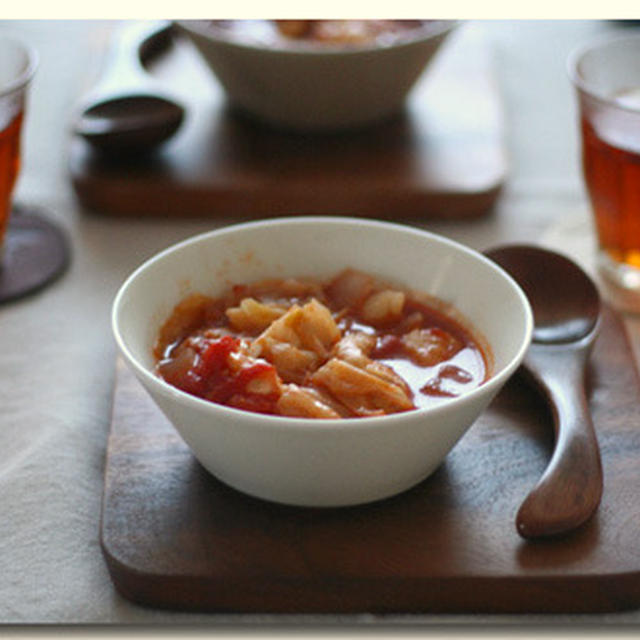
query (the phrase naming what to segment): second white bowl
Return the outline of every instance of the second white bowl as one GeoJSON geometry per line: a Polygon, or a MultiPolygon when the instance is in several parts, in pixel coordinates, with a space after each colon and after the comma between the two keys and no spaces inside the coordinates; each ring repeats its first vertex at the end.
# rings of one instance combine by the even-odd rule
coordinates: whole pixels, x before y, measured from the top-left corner
{"type": "Polygon", "coordinates": [[[452,21],[433,21],[390,46],[328,47],[277,47],[253,44],[234,37],[229,31],[204,20],[177,21],[177,26],[193,43],[212,72],[222,84],[231,103],[264,121],[280,127],[302,131],[326,131],[359,127],[388,117],[400,110],[408,93],[432,59],[456,22],[452,21]]]}

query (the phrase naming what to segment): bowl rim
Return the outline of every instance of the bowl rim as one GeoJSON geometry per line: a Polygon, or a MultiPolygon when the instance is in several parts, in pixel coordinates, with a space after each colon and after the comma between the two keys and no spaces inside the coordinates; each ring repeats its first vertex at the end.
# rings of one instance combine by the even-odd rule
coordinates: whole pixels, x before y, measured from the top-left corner
{"type": "Polygon", "coordinates": [[[211,20],[197,19],[175,20],[174,24],[191,35],[202,37],[213,43],[221,43],[241,49],[259,52],[269,52],[292,56],[341,56],[375,52],[376,51],[394,50],[431,40],[439,36],[444,36],[450,32],[459,24],[461,20],[451,19],[435,19],[415,29],[413,33],[396,41],[386,44],[371,44],[331,45],[295,41],[289,45],[269,45],[250,41],[234,35],[231,31],[216,26],[211,20]]]}
{"type": "MultiPolygon", "coordinates": [[[[188,237],[160,251],[143,262],[122,283],[113,300],[111,311],[111,322],[112,332],[120,353],[137,374],[164,396],[184,406],[189,406],[214,414],[220,414],[231,419],[268,424],[270,428],[280,428],[289,430],[292,425],[313,430],[317,428],[339,430],[357,425],[359,429],[372,428],[382,428],[387,425],[410,420],[420,420],[448,412],[459,405],[471,402],[478,396],[490,394],[508,380],[522,361],[531,341],[533,329],[533,313],[527,297],[514,279],[503,269],[489,258],[465,245],[444,236],[415,227],[392,222],[343,216],[300,216],[265,219],[228,225],[188,237]],[[256,413],[219,404],[191,395],[171,385],[139,362],[126,345],[119,326],[119,311],[128,288],[145,271],[168,256],[214,238],[257,228],[313,224],[320,223],[341,226],[346,224],[380,228],[421,237],[443,244],[456,251],[460,251],[485,264],[509,283],[520,302],[524,315],[524,329],[522,339],[516,353],[501,369],[475,388],[436,406],[412,409],[408,411],[380,416],[343,418],[339,419],[304,418],[256,413]]],[[[473,320],[468,318],[473,326],[473,320]]]]}

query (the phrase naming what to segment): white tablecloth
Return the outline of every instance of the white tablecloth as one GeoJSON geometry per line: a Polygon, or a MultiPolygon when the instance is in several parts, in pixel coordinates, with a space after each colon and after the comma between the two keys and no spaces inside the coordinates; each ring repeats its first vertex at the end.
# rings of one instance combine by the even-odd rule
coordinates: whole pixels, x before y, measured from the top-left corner
{"type": "MultiPolygon", "coordinates": [[[[184,624],[196,621],[217,625],[227,623],[315,625],[484,623],[611,623],[640,621],[640,611],[594,616],[401,616],[305,617],[192,615],[146,609],[130,603],[115,593],[99,548],[99,522],[104,465],[111,407],[115,349],[109,326],[110,304],[119,285],[140,262],[171,243],[213,227],[212,222],[118,219],[81,212],[75,202],[67,173],[68,128],[73,106],[99,60],[105,38],[112,24],[100,22],[1,22],[0,31],[21,35],[40,50],[41,65],[32,89],[26,126],[23,168],[16,199],[41,207],[67,231],[72,242],[73,262],[64,277],[37,295],[0,307],[0,623],[165,623],[184,624]]],[[[565,72],[565,57],[574,45],[598,32],[620,28],[610,23],[562,22],[489,22],[477,24],[495,56],[496,70],[504,94],[512,172],[505,192],[494,213],[471,223],[425,223],[425,228],[440,232],[480,249],[506,240],[535,241],[564,216],[588,216],[578,170],[575,107],[565,72]]]]}

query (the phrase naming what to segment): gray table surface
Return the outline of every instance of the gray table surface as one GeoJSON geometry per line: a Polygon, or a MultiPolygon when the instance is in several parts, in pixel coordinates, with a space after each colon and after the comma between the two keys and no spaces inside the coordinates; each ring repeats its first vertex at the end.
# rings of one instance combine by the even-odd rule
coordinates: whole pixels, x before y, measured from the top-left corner
{"type": "MultiPolygon", "coordinates": [[[[167,245],[214,226],[208,221],[122,220],[83,213],[75,202],[67,171],[69,125],[74,105],[100,61],[104,45],[114,24],[107,21],[0,21],[0,31],[22,36],[39,50],[41,62],[30,97],[25,136],[23,168],[15,199],[42,207],[67,230],[73,245],[73,264],[64,277],[41,293],[0,309],[0,623],[121,624],[206,624],[383,625],[406,626],[473,624],[597,624],[611,625],[640,622],[640,611],[588,616],[488,616],[484,615],[420,616],[225,616],[180,614],[141,608],[120,597],[113,587],[99,549],[99,516],[114,371],[115,346],[110,333],[109,309],[117,287],[139,263],[167,245]]],[[[602,21],[482,21],[475,23],[491,51],[504,100],[511,170],[507,186],[492,214],[474,222],[428,222],[422,226],[481,249],[505,240],[538,241],[562,220],[589,216],[579,170],[575,100],[564,69],[567,56],[573,47],[602,32],[627,31],[634,27],[602,21]]]]}

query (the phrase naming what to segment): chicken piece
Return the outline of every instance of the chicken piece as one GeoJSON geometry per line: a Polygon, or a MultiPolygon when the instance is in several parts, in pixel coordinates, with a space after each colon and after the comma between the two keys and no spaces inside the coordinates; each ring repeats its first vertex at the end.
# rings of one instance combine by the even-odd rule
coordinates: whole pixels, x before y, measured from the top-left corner
{"type": "Polygon", "coordinates": [[[311,31],[313,20],[280,19],[274,21],[278,30],[283,36],[291,38],[302,38],[307,36],[311,31]]]}
{"type": "Polygon", "coordinates": [[[348,414],[344,409],[337,411],[337,405],[318,390],[307,387],[301,387],[295,384],[288,384],[283,386],[282,392],[276,406],[279,413],[285,416],[307,418],[327,418],[334,419],[343,417],[348,414]]]}
{"type": "Polygon", "coordinates": [[[154,346],[154,354],[157,359],[163,358],[167,349],[177,342],[204,325],[215,323],[222,316],[220,305],[212,298],[197,293],[190,295],[175,306],[171,315],[160,329],[157,342],[154,346]]]}
{"type": "Polygon", "coordinates": [[[359,416],[383,415],[408,410],[414,408],[412,400],[403,388],[365,370],[337,358],[332,358],[311,376],[310,382],[327,391],[335,398],[359,416]]]}
{"type": "Polygon", "coordinates": [[[303,304],[315,297],[322,302],[324,294],[320,283],[314,280],[301,278],[288,278],[284,279],[267,279],[247,285],[239,285],[234,288],[234,294],[236,298],[233,304],[237,304],[242,298],[252,297],[263,303],[276,306],[286,311],[293,303],[303,304]]]}
{"type": "Polygon", "coordinates": [[[405,301],[405,295],[403,292],[386,289],[385,290],[377,292],[368,297],[362,306],[361,315],[362,319],[367,323],[373,326],[380,326],[397,321],[401,317],[405,301]]]}
{"type": "Polygon", "coordinates": [[[463,343],[453,335],[439,328],[433,327],[431,328],[415,329],[402,336],[402,341],[406,352],[412,360],[421,366],[434,366],[442,362],[450,359],[459,351],[464,347],[463,343]]]}
{"type": "Polygon", "coordinates": [[[321,357],[327,357],[332,346],[340,339],[341,335],[329,309],[314,298],[304,306],[294,305],[281,317],[275,321],[255,341],[258,345],[263,337],[269,337],[277,341],[290,343],[294,346],[312,351],[321,357]]]}
{"type": "Polygon", "coordinates": [[[260,333],[266,329],[272,322],[276,320],[284,314],[286,310],[280,307],[270,304],[264,304],[251,297],[242,299],[237,307],[228,308],[225,313],[231,325],[235,330],[244,332],[255,335],[260,333]]]}
{"type": "Polygon", "coordinates": [[[314,352],[296,347],[287,342],[280,342],[269,337],[265,337],[261,339],[259,354],[272,364],[276,369],[281,378],[286,382],[294,382],[302,384],[309,372],[316,370],[320,364],[319,358],[314,352]]]}
{"type": "Polygon", "coordinates": [[[376,344],[376,338],[374,335],[365,333],[360,331],[355,331],[345,334],[335,346],[333,352],[334,356],[358,367],[363,368],[372,360],[368,356],[376,344]]]}
{"type": "Polygon", "coordinates": [[[411,398],[411,391],[406,381],[394,371],[391,367],[368,356],[376,345],[376,336],[362,332],[354,332],[346,335],[338,342],[333,352],[336,357],[344,361],[403,389],[407,396],[411,398]]]}
{"type": "Polygon", "coordinates": [[[347,308],[358,309],[372,293],[374,289],[374,278],[367,274],[351,269],[346,269],[333,278],[326,288],[327,294],[334,304],[337,309],[347,308]]]}
{"type": "Polygon", "coordinates": [[[378,23],[384,23],[390,21],[362,20],[316,20],[312,30],[312,38],[318,42],[322,42],[345,45],[352,44],[361,44],[374,40],[379,34],[384,32],[382,28],[378,23]]]}
{"type": "Polygon", "coordinates": [[[285,382],[301,383],[307,374],[318,368],[329,356],[330,350],[340,337],[340,332],[328,308],[315,299],[302,306],[294,305],[282,316],[276,320],[253,342],[252,354],[263,357],[274,365],[285,382]]]}

